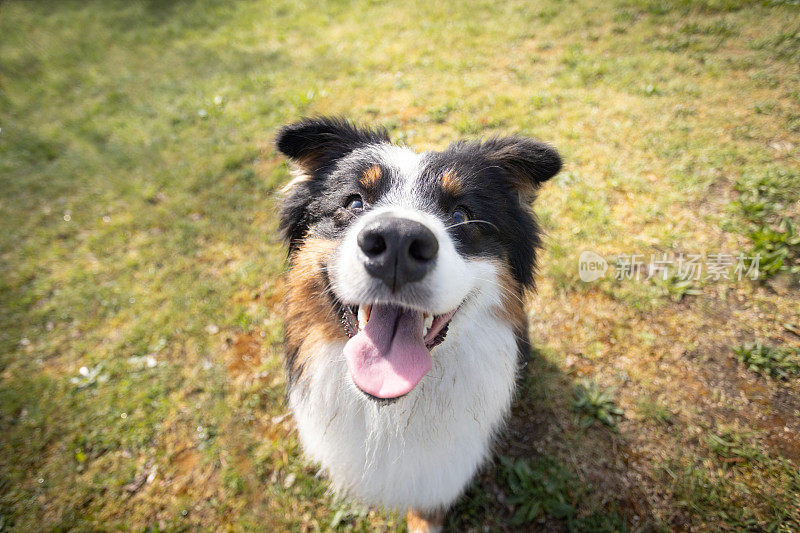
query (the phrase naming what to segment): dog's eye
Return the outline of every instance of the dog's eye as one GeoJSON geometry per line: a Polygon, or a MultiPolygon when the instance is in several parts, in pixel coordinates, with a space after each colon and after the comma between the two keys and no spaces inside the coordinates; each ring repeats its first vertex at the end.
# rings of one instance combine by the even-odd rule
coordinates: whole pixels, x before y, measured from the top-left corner
{"type": "Polygon", "coordinates": [[[346,202],[345,207],[349,210],[363,209],[364,205],[361,197],[357,195],[353,195],[348,198],[346,202]]]}
{"type": "Polygon", "coordinates": [[[465,208],[458,207],[453,211],[451,215],[451,219],[454,224],[463,224],[469,221],[469,216],[465,208]]]}

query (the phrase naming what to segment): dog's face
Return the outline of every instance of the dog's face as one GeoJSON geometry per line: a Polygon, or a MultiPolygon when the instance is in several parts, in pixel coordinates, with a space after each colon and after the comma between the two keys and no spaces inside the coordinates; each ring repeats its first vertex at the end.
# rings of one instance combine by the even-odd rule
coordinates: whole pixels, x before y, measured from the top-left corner
{"type": "Polygon", "coordinates": [[[419,154],[390,143],[386,132],[361,129],[338,119],[313,119],[282,128],[276,145],[294,164],[295,179],[287,185],[281,209],[281,228],[289,245],[291,264],[286,338],[290,349],[290,377],[296,379],[308,365],[316,344],[345,339],[343,354],[353,383],[370,397],[385,399],[399,398],[410,392],[431,368],[433,348],[448,342],[448,331],[463,307],[491,292],[503,299],[520,298],[523,287],[532,285],[539,231],[526,203],[540,185],[558,171],[562,162],[555,150],[545,144],[515,136],[483,142],[456,143],[443,151],[419,154]]]}

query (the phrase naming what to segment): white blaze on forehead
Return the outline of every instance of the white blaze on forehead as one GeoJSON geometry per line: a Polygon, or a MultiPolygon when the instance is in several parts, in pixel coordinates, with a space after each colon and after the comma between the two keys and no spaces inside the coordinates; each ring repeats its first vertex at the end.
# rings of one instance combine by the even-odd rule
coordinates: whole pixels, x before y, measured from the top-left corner
{"type": "Polygon", "coordinates": [[[392,167],[399,171],[403,176],[416,176],[419,171],[419,164],[421,159],[421,155],[408,148],[390,144],[383,144],[376,147],[380,158],[388,166],[392,167]]]}
{"type": "Polygon", "coordinates": [[[383,144],[371,148],[374,157],[391,170],[394,178],[391,188],[378,203],[384,205],[396,205],[406,207],[418,207],[419,202],[415,200],[414,190],[419,182],[422,166],[421,162],[424,154],[419,154],[408,148],[390,144],[383,144]]]}

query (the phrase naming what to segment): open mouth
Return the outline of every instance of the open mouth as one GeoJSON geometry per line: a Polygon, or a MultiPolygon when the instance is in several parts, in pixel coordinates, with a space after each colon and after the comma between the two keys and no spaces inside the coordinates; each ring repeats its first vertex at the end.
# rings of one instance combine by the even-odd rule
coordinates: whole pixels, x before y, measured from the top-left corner
{"type": "Polygon", "coordinates": [[[374,304],[376,305],[343,306],[342,323],[350,339],[343,350],[353,382],[367,395],[380,399],[396,399],[410,392],[432,367],[431,350],[445,340],[455,310],[440,315],[436,315],[391,304],[374,304]]]}

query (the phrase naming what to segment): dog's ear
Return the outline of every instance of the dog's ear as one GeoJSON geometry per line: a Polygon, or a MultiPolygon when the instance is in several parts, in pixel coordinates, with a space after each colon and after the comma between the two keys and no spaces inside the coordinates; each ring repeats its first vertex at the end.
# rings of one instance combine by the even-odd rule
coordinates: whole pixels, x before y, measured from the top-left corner
{"type": "Polygon", "coordinates": [[[516,278],[526,287],[532,287],[534,283],[533,273],[536,267],[536,251],[540,244],[539,230],[535,218],[528,208],[542,184],[558,173],[562,165],[561,157],[554,148],[546,144],[532,139],[519,136],[510,136],[490,139],[482,143],[479,150],[485,161],[502,171],[502,180],[504,185],[517,193],[521,210],[517,225],[507,228],[508,241],[514,244],[509,255],[509,259],[516,278]]]}
{"type": "Polygon", "coordinates": [[[275,140],[276,148],[291,160],[294,178],[283,189],[284,196],[281,202],[279,228],[289,247],[290,254],[294,251],[313,221],[312,213],[309,213],[309,205],[321,190],[320,177],[340,159],[359,147],[370,144],[390,142],[388,134],[385,130],[375,130],[360,128],[341,118],[320,117],[308,119],[283,127],[278,133],[275,140]]]}
{"type": "Polygon", "coordinates": [[[383,129],[376,130],[360,128],[344,119],[333,117],[319,117],[304,120],[284,127],[278,132],[275,142],[277,149],[289,158],[299,171],[308,178],[312,178],[320,171],[362,145],[389,142],[388,133],[383,129]]]}
{"type": "Polygon", "coordinates": [[[490,139],[481,144],[480,151],[488,161],[504,170],[510,185],[523,197],[528,197],[533,195],[543,183],[558,173],[562,165],[561,157],[554,148],[544,143],[520,136],[510,136],[490,139]]]}

